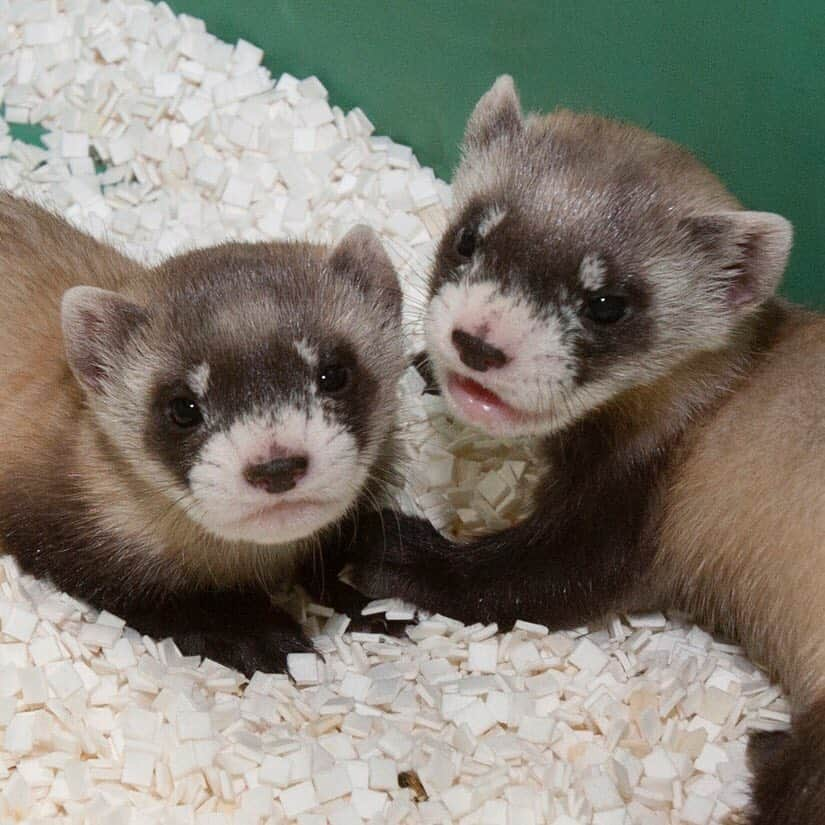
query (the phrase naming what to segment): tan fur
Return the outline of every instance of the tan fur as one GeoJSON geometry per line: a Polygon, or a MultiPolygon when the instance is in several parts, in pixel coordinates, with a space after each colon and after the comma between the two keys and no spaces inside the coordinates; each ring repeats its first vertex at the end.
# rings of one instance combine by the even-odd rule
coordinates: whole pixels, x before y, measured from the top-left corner
{"type": "Polygon", "coordinates": [[[804,706],[825,694],[825,319],[793,310],[776,345],[715,414],[690,429],[682,462],[678,463],[668,486],[660,549],[652,579],[658,582],[667,602],[738,635],[754,657],[779,674],[794,700],[804,706]]]}
{"type": "Polygon", "coordinates": [[[160,571],[190,584],[256,580],[266,574],[268,579],[288,568],[294,557],[264,547],[222,542],[180,515],[183,503],[157,494],[152,486],[134,475],[101,438],[78,385],[66,364],[59,309],[63,291],[80,283],[120,291],[139,299],[156,273],[76,230],[32,203],[0,194],[0,386],[4,387],[0,403],[0,485],[15,485],[24,479],[32,487],[47,485],[53,473],[70,472],[82,477],[91,500],[105,502],[103,524],[127,539],[142,536],[146,553],[134,562],[135,575],[151,581],[160,571]],[[60,468],[43,463],[41,447],[44,437],[61,444],[65,463],[60,468]]]}
{"type": "MultiPolygon", "coordinates": [[[[650,285],[647,313],[653,320],[644,347],[610,364],[608,397],[591,405],[616,427],[617,461],[655,456],[665,443],[671,451],[651,514],[650,534],[658,536],[655,568],[631,602],[648,607],[652,589],[661,607],[677,607],[740,638],[752,655],[779,676],[800,707],[825,694],[825,319],[773,299],[791,245],[791,226],[779,216],[746,211],[716,176],[684,148],[630,124],[565,110],[524,117],[512,79],[503,75],[480,101],[468,122],[462,161],[454,180],[456,222],[472,204],[507,215],[518,230],[506,237],[499,233],[496,261],[512,261],[527,239],[541,239],[549,266],[575,248],[566,268],[579,267],[605,251],[628,284],[639,278],[650,285]]],[[[515,280],[521,290],[533,289],[537,306],[552,305],[547,278],[533,285],[522,272],[515,280]]],[[[508,400],[505,370],[486,380],[508,400]]],[[[511,274],[504,269],[479,274],[496,284],[511,274]]],[[[560,286],[554,300],[563,307],[568,295],[560,286]]]]}
{"type": "MultiPolygon", "coordinates": [[[[643,172],[645,187],[653,192],[658,187],[672,195],[672,180],[678,180],[678,211],[684,214],[697,214],[741,208],[737,200],[712,172],[682,147],[633,125],[595,115],[560,109],[546,115],[529,115],[523,120],[530,147],[530,160],[525,164],[522,143],[504,138],[484,146],[465,145],[464,155],[453,182],[454,202],[460,207],[470,198],[500,187],[512,195],[514,170],[520,167],[524,198],[540,211],[549,206],[571,210],[599,207],[592,181],[602,179],[604,196],[617,184],[630,183],[643,172]],[[585,179],[571,168],[569,174],[558,174],[564,170],[557,160],[561,152],[573,157],[576,164],[586,164],[591,173],[585,179]]],[[[658,206],[657,201],[651,201],[651,209],[658,206]]]]}
{"type": "MultiPolygon", "coordinates": [[[[527,429],[543,432],[550,471],[539,485],[531,518],[509,530],[476,540],[464,548],[463,569],[440,557],[436,572],[394,571],[403,597],[436,611],[443,580],[465,582],[453,596],[457,617],[508,620],[516,592],[519,617],[561,626],[577,624],[610,610],[678,609],[737,638],[789,691],[794,720],[790,735],[775,732],[754,737],[749,752],[755,779],[747,820],[755,825],[822,825],[825,797],[825,319],[774,297],[792,248],[792,226],[780,215],[746,210],[713,174],[681,147],[628,124],[566,111],[524,117],[512,79],[503,75],[479,102],[469,121],[454,186],[454,211],[432,271],[429,355],[436,378],[459,374],[464,384],[441,380],[448,398],[455,394],[457,413],[497,435],[527,429]],[[499,288],[513,306],[525,300],[563,324],[547,325],[515,346],[474,307],[472,290],[499,288]],[[474,366],[451,335],[455,321],[506,356],[495,370],[474,366]],[[532,370],[546,394],[539,405],[524,391],[520,362],[553,338],[555,362],[532,370]],[[499,415],[482,417],[451,386],[466,394],[467,378],[500,398],[499,415]],[[621,309],[616,317],[591,312],[589,289],[604,291],[621,309]],[[465,239],[492,211],[505,216],[476,244],[465,239]],[[438,302],[461,288],[467,295],[444,312],[438,302]],[[561,356],[569,359],[567,387],[554,371],[561,356]],[[574,414],[571,421],[535,412],[559,407],[574,414]],[[582,273],[594,256],[604,262],[604,271],[582,273]],[[581,566],[571,570],[566,556],[574,546],[581,566]],[[535,583],[537,570],[546,571],[547,582],[535,583]]],[[[364,576],[372,596],[386,595],[364,576]]]]}
{"type": "MultiPolygon", "coordinates": [[[[85,396],[67,363],[60,311],[61,298],[69,287],[84,285],[116,291],[143,305],[151,302],[159,284],[189,275],[173,262],[149,269],[68,225],[64,220],[32,203],[0,192],[0,397],[0,489],[20,490],[20,501],[51,501],[60,508],[51,480],[66,473],[77,479],[89,505],[88,553],[108,565],[107,548],[96,549],[94,537],[105,531],[124,538],[120,557],[131,551],[128,567],[135,589],[151,592],[156,583],[174,589],[257,581],[270,589],[288,577],[301,552],[317,546],[317,536],[275,546],[223,540],[185,516],[193,501],[190,491],[137,440],[133,409],[107,397],[91,400],[85,396]]],[[[316,294],[303,296],[307,312],[354,342],[367,364],[383,377],[374,395],[375,431],[359,457],[376,475],[365,482],[363,494],[377,498],[395,457],[392,435],[395,407],[395,381],[402,367],[401,346],[396,331],[386,328],[390,346],[380,348],[370,336],[386,310],[350,300],[352,287],[325,264],[317,279],[335,299],[327,306],[316,294]]],[[[136,358],[123,374],[123,380],[138,397],[149,392],[146,358],[164,358],[162,352],[136,358]]],[[[282,248],[295,259],[297,268],[320,269],[327,251],[306,243],[282,248]]],[[[256,255],[277,261],[280,248],[261,245],[251,252],[243,245],[232,247],[237,260],[256,255]]],[[[227,305],[217,324],[225,323],[228,340],[238,335],[237,307],[227,305]]],[[[262,307],[258,325],[264,332],[273,322],[262,307]]],[[[209,256],[209,249],[195,254],[209,256]]]]}

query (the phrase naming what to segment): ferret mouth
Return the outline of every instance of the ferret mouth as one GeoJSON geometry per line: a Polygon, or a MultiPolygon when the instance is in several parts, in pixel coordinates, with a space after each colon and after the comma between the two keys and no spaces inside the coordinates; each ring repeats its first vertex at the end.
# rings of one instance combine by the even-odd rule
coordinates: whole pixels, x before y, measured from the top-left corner
{"type": "Polygon", "coordinates": [[[469,422],[494,431],[522,426],[530,423],[537,419],[535,415],[517,409],[506,402],[495,393],[472,379],[454,372],[450,372],[447,379],[447,387],[450,398],[460,414],[469,422]]]}
{"type": "Polygon", "coordinates": [[[249,511],[233,520],[234,525],[246,525],[258,522],[263,522],[271,520],[276,521],[297,517],[307,517],[318,513],[318,511],[329,506],[330,502],[313,499],[296,499],[277,500],[249,511]]]}

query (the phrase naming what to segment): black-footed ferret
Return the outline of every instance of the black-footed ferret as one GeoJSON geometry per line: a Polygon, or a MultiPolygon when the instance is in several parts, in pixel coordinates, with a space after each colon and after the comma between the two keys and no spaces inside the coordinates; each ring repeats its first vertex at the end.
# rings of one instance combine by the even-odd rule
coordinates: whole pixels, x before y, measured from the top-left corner
{"type": "Polygon", "coordinates": [[[578,625],[613,609],[677,608],[735,635],[789,690],[794,710],[793,732],[757,736],[749,749],[756,776],[749,820],[753,825],[825,824],[825,318],[774,298],[792,243],[791,225],[778,215],[747,211],[701,163],[675,144],[629,125],[567,111],[524,118],[511,79],[503,76],[479,102],[467,127],[463,159],[454,180],[455,213],[436,255],[426,321],[430,362],[451,411],[493,435],[543,434],[547,471],[537,488],[532,517],[512,528],[460,546],[418,535],[420,523],[404,518],[400,535],[365,549],[348,578],[370,596],[394,595],[468,621],[528,619],[557,627],[578,625]]]}
{"type": "Polygon", "coordinates": [[[355,228],[332,250],[305,243],[230,243],[178,255],[151,269],[134,262],[30,202],[0,192],[0,537],[23,569],[96,606],[118,614],[139,631],[159,637],[172,636],[184,653],[205,655],[246,672],[283,669],[287,653],[312,649],[296,623],[273,605],[267,591],[315,561],[319,550],[334,554],[352,540],[389,469],[398,379],[404,366],[400,330],[401,293],[393,267],[376,236],[366,227],[355,228]]]}

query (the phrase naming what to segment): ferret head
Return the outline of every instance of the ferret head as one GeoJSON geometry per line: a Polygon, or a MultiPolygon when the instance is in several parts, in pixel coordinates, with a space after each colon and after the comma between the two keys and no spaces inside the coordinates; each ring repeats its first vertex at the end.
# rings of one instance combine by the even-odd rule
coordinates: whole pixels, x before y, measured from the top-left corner
{"type": "Polygon", "coordinates": [[[173,257],[151,273],[148,297],[135,301],[116,293],[89,287],[71,288],[63,297],[62,314],[66,356],[112,454],[123,459],[137,476],[211,534],[225,540],[271,545],[301,540],[340,518],[357,500],[382,457],[395,419],[397,381],[403,366],[400,332],[400,292],[393,266],[371,229],[355,228],[331,251],[307,244],[226,244],[173,257]]]}
{"type": "Polygon", "coordinates": [[[549,433],[636,386],[653,382],[701,351],[725,346],[744,322],[776,290],[791,247],[792,226],[779,215],[745,211],[710,172],[682,148],[643,130],[595,116],[559,111],[547,117],[523,116],[511,78],[502,76],[478,103],[466,129],[462,161],[455,176],[453,217],[436,254],[426,324],[430,360],[450,407],[459,417],[496,435],[549,433]]]}

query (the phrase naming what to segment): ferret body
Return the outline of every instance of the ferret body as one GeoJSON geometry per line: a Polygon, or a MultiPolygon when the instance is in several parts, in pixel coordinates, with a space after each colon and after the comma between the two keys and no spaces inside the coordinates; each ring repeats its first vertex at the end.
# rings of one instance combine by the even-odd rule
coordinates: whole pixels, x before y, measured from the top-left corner
{"type": "Polygon", "coordinates": [[[153,268],[144,267],[30,202],[0,192],[0,530],[4,546],[29,573],[50,579],[59,588],[124,618],[139,631],[160,637],[172,636],[185,653],[205,655],[246,672],[283,669],[287,653],[312,649],[293,620],[273,605],[269,594],[310,568],[322,554],[340,554],[389,470],[398,378],[404,366],[400,340],[400,294],[394,269],[374,234],[356,227],[333,250],[302,243],[226,244],[177,256],[153,268]]]}
{"type": "Polygon", "coordinates": [[[745,211],[710,172],[680,147],[632,126],[566,111],[524,118],[511,79],[502,77],[479,103],[467,127],[462,164],[456,174],[454,216],[436,255],[426,321],[429,363],[453,414],[493,435],[542,434],[547,469],[535,492],[533,516],[508,530],[459,546],[429,537],[423,524],[405,518],[395,541],[366,550],[349,573],[352,582],[371,596],[396,595],[467,621],[531,620],[558,627],[579,625],[608,611],[673,607],[734,634],[788,689],[794,712],[793,732],[754,736],[749,753],[755,773],[750,825],[825,823],[825,450],[825,318],[774,298],[791,247],[791,225],[778,215],[745,211]]]}

